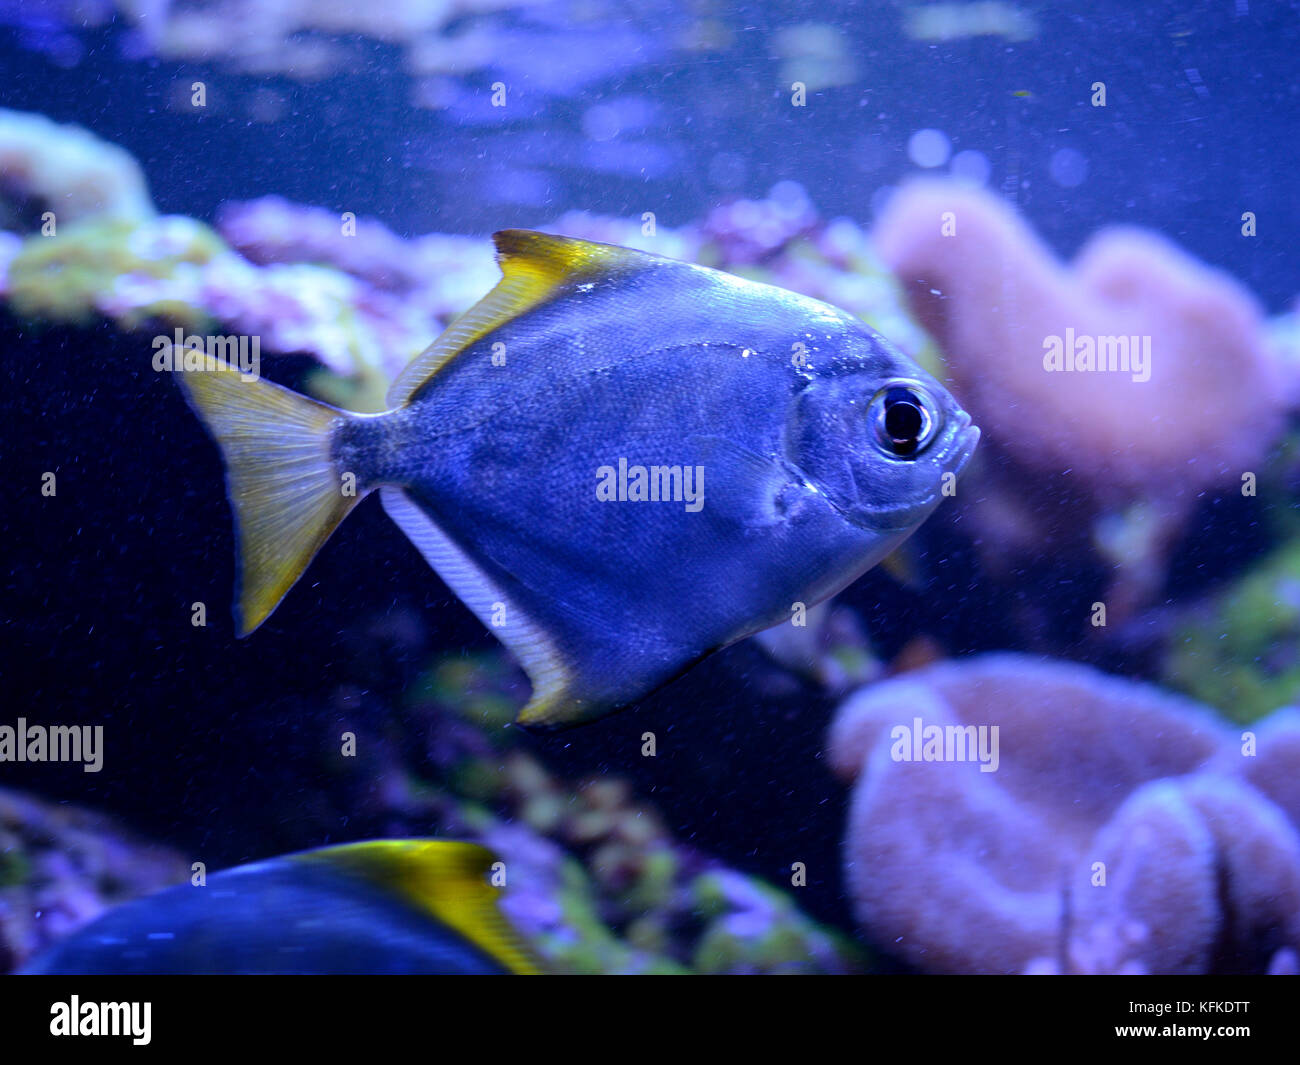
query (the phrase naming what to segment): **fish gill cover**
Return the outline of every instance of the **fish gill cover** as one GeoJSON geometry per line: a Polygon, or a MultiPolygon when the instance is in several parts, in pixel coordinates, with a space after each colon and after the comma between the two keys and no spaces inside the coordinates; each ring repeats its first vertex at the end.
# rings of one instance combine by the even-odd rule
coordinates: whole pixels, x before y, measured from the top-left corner
{"type": "Polygon", "coordinates": [[[234,956],[179,950],[158,967],[243,965],[283,930],[249,921],[259,890],[301,892],[303,921],[351,898],[353,919],[307,953],[328,970],[515,968],[568,973],[1293,973],[1300,969],[1300,465],[1294,120],[1289,81],[1298,27],[1294,5],[923,3],[744,4],[223,0],[161,3],[0,3],[0,317],[5,353],[4,639],[0,643],[0,970],[39,969],[56,958],[127,967],[84,947],[154,920],[231,936],[234,956]],[[365,864],[367,883],[303,881],[287,855],[343,842],[458,839],[488,848],[483,863],[365,864]],[[255,901],[247,913],[191,906],[211,873],[255,901]]]}

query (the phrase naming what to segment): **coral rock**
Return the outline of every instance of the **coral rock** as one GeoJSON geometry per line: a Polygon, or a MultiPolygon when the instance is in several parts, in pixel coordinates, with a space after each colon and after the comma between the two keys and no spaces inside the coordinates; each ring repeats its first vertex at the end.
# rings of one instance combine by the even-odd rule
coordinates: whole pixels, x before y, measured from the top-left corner
{"type": "Polygon", "coordinates": [[[1094,236],[1070,266],[1061,263],[1008,204],[980,189],[954,181],[927,179],[907,184],[892,197],[872,233],[881,256],[907,288],[912,307],[940,343],[952,378],[976,421],[1022,465],[1045,472],[1075,469],[1100,496],[1169,491],[1170,485],[1188,492],[1235,477],[1261,456],[1280,427],[1284,403],[1281,377],[1255,299],[1232,278],[1203,264],[1154,233],[1128,228],[1107,229],[1094,236]],[[1121,371],[1048,372],[1044,362],[1049,337],[1067,341],[1067,329],[1077,338],[1150,338],[1149,381],[1121,371]]]}
{"type": "Polygon", "coordinates": [[[873,939],[922,969],[941,972],[1150,972],[1263,971],[1287,964],[1286,951],[1300,949],[1300,784],[1300,715],[1290,709],[1259,725],[1252,750],[1201,705],[1074,664],[1001,654],[932,666],[872,686],[847,699],[834,722],[828,751],[834,769],[856,783],[845,842],[846,875],[860,922],[873,939]],[[932,725],[952,748],[909,750],[907,739],[932,725]]]}

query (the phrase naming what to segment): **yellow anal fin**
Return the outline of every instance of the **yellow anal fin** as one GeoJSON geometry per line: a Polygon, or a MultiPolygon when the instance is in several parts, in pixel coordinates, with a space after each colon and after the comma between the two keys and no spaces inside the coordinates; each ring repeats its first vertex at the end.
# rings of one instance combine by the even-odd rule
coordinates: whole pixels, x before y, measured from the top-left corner
{"type": "Polygon", "coordinates": [[[455,841],[415,840],[378,840],[319,849],[291,856],[293,860],[323,864],[359,877],[393,894],[462,936],[514,974],[537,975],[542,971],[528,946],[498,910],[498,890],[488,883],[488,875],[497,857],[480,845],[455,841]]]}
{"type": "Polygon", "coordinates": [[[664,261],[647,253],[615,246],[524,230],[504,230],[492,236],[503,276],[496,288],[450,325],[429,347],[403,370],[391,387],[386,400],[392,409],[402,406],[453,357],[500,326],[549,300],[564,284],[619,270],[664,261]]]}
{"type": "Polygon", "coordinates": [[[221,360],[205,354],[202,370],[189,369],[176,374],[188,399],[219,445],[226,464],[228,492],[235,514],[239,553],[239,590],[235,609],[238,635],[245,636],[259,626],[276,607],[335,528],[361,497],[345,493],[345,485],[331,458],[332,430],[349,414],[259,378],[247,378],[221,360]]]}
{"type": "Polygon", "coordinates": [[[532,696],[529,701],[519,712],[516,719],[518,724],[534,729],[561,730],[581,724],[609,711],[612,707],[579,698],[563,686],[546,687],[534,683],[532,696]]]}

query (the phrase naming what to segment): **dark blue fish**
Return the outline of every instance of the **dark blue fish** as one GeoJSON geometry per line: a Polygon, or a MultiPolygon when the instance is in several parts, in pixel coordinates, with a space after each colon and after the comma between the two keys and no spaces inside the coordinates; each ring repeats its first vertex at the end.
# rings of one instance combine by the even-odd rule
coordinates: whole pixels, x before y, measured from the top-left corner
{"type": "Polygon", "coordinates": [[[216,358],[179,376],[192,403],[223,449],[240,543],[239,632],[250,633],[270,614],[338,523],[366,493],[380,487],[384,506],[447,584],[511,650],[529,673],[534,693],[519,717],[525,724],[569,725],[635,702],[719,648],[791,617],[796,604],[813,605],[838,592],[899,545],[948,493],[977,443],[979,432],[939,383],[856,318],[821,302],[731,275],[630,250],[521,230],[495,235],[504,280],[405,370],[388,395],[392,410],[380,415],[354,415],[230,371],[216,358]]]}
{"type": "Polygon", "coordinates": [[[497,890],[486,882],[493,855],[474,844],[425,840],[383,840],[314,850],[226,870],[212,875],[204,886],[182,885],[121,905],[32,960],[21,972],[32,974],[447,974],[534,973],[539,971],[529,952],[496,908],[497,890]]]}

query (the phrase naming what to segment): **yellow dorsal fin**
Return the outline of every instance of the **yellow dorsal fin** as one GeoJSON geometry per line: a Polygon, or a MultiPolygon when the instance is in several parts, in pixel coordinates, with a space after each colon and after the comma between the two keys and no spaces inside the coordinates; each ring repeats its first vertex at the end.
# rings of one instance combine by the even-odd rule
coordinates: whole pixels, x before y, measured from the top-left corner
{"type": "Polygon", "coordinates": [[[403,405],[454,356],[496,328],[551,298],[567,282],[653,261],[657,257],[621,247],[525,230],[505,230],[494,234],[493,239],[503,278],[491,292],[456,320],[429,347],[402,371],[389,390],[387,401],[392,409],[403,405]]]}
{"type": "Polygon", "coordinates": [[[527,230],[503,230],[493,235],[496,253],[504,274],[532,272],[538,279],[557,284],[568,278],[578,278],[627,266],[644,265],[646,261],[655,258],[648,253],[618,246],[527,230]]]}
{"type": "Polygon", "coordinates": [[[318,849],[290,856],[293,860],[323,864],[359,877],[399,898],[461,935],[512,973],[530,975],[541,971],[528,946],[498,910],[498,890],[488,884],[487,876],[497,856],[478,844],[442,840],[400,839],[370,841],[318,849]]]}

